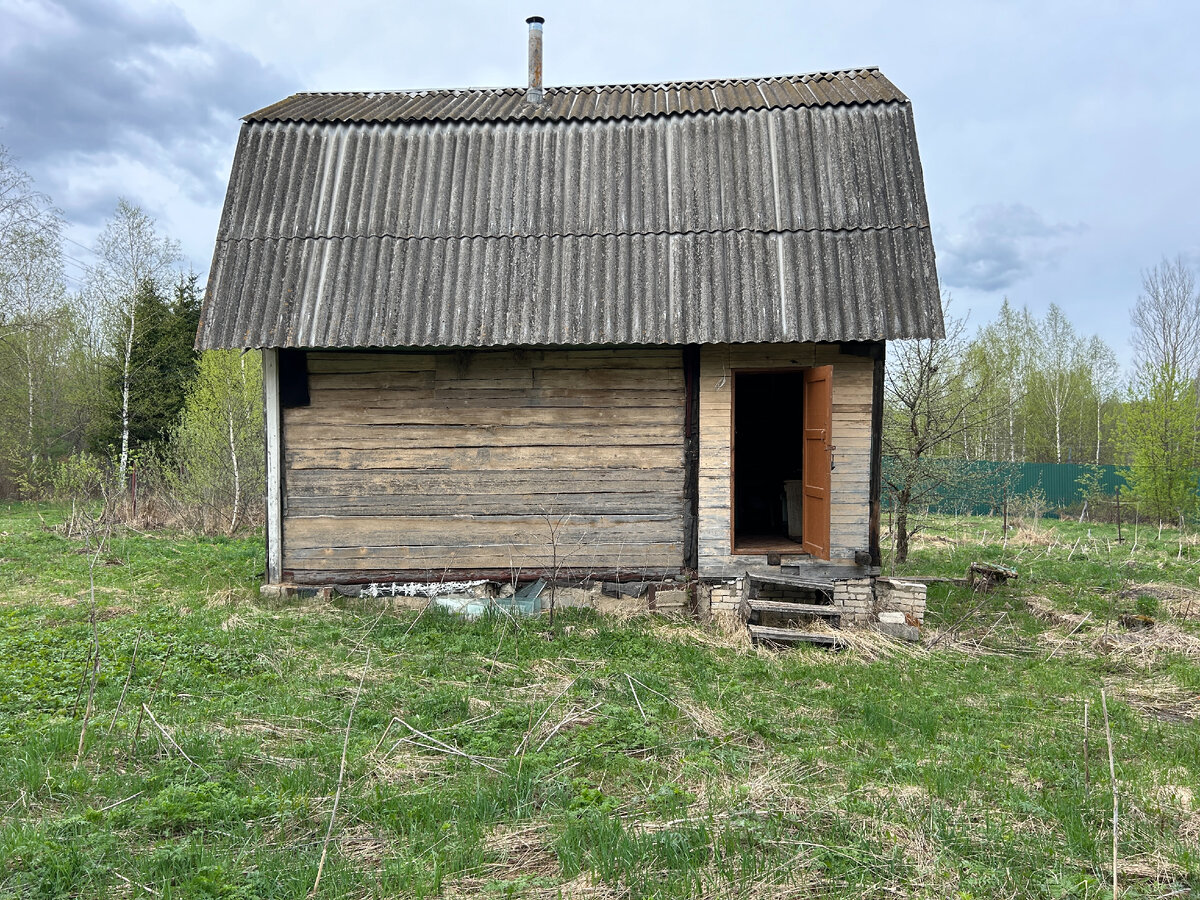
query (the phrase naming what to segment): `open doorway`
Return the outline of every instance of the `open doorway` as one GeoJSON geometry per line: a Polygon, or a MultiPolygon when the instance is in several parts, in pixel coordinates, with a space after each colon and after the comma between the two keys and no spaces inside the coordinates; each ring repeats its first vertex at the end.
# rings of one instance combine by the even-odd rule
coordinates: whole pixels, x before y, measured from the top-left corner
{"type": "Polygon", "coordinates": [[[733,551],[742,553],[767,552],[802,553],[802,534],[804,419],[804,370],[743,372],[733,373],[733,551]]]}

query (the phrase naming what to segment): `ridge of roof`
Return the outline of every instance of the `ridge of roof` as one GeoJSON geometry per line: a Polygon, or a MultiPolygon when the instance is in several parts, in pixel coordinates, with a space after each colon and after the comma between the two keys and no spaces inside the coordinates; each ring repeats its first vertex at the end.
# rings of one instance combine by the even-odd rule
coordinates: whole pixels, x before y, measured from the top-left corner
{"type": "MultiPolygon", "coordinates": [[[[703,78],[656,82],[641,82],[594,84],[568,84],[546,86],[546,90],[574,91],[585,90],[605,91],[647,89],[674,89],[700,87],[711,85],[725,85],[779,81],[805,81],[856,76],[860,72],[880,73],[880,66],[870,65],[835,70],[762,76],[703,78]]],[[[522,87],[499,85],[479,85],[475,86],[436,88],[429,87],[401,88],[363,91],[347,90],[300,91],[288,96],[402,95],[423,96],[434,94],[490,93],[526,93],[527,89],[522,87]]]]}
{"type": "Polygon", "coordinates": [[[591,120],[644,118],[676,114],[905,102],[909,99],[873,65],[832,71],[762,77],[705,79],[651,83],[555,86],[546,88],[544,100],[537,105],[525,102],[525,87],[488,87],[298,92],[242,117],[247,122],[323,122],[327,123],[433,121],[591,120]]]}

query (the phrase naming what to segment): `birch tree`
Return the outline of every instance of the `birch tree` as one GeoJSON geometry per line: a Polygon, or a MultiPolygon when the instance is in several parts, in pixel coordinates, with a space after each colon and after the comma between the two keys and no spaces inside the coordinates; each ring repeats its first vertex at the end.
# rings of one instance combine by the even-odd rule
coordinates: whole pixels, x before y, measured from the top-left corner
{"type": "Polygon", "coordinates": [[[261,361],[259,355],[231,351],[207,351],[201,356],[198,375],[187,397],[174,442],[174,451],[179,473],[175,491],[180,500],[200,511],[199,526],[208,531],[219,518],[225,523],[223,529],[232,535],[247,517],[247,508],[265,492],[261,361]]]}
{"type": "Polygon", "coordinates": [[[168,280],[181,254],[177,243],[157,234],[154,220],[139,207],[121,198],[114,214],[97,239],[95,251],[99,261],[91,273],[90,286],[104,313],[109,351],[119,361],[121,382],[119,471],[123,481],[129,460],[130,391],[133,372],[134,346],[138,336],[138,294],[148,287],[152,289],[168,280]]]}
{"type": "Polygon", "coordinates": [[[1023,413],[1032,363],[1032,351],[1036,342],[1034,322],[1027,309],[1015,310],[1005,298],[995,320],[982,327],[967,349],[967,364],[972,373],[972,378],[979,381],[989,397],[989,405],[1001,408],[1003,413],[989,423],[990,427],[983,429],[979,457],[1014,463],[1025,458],[1025,442],[1023,413]]]}
{"type": "Polygon", "coordinates": [[[6,148],[0,144],[0,342],[27,327],[28,323],[23,315],[29,298],[22,286],[13,284],[14,279],[20,280],[30,266],[32,253],[35,268],[46,260],[50,249],[57,255],[61,279],[61,252],[59,238],[62,218],[45,195],[35,189],[29,175],[19,168],[6,148]]]}
{"type": "Polygon", "coordinates": [[[1081,335],[1058,306],[1051,304],[1044,319],[1035,322],[1031,340],[1031,355],[1025,416],[1027,431],[1027,457],[1035,461],[1080,462],[1098,460],[1102,448],[1103,408],[1111,397],[1118,369],[1115,354],[1099,337],[1081,335]]]}
{"type": "Polygon", "coordinates": [[[1120,434],[1120,449],[1132,468],[1127,478],[1135,498],[1152,514],[1164,520],[1195,514],[1197,507],[1197,486],[1200,467],[1200,292],[1194,271],[1178,258],[1163,261],[1143,274],[1143,289],[1131,314],[1136,371],[1130,387],[1120,434]]]}
{"type": "Polygon", "coordinates": [[[1143,273],[1142,290],[1131,313],[1132,338],[1138,366],[1162,367],[1185,378],[1200,376],[1200,294],[1195,273],[1179,256],[1172,260],[1164,259],[1157,265],[1143,273]]]}
{"type": "Polygon", "coordinates": [[[44,451],[39,425],[45,407],[42,386],[51,375],[53,354],[57,343],[54,324],[64,313],[66,293],[57,229],[53,227],[37,228],[27,224],[9,230],[5,243],[3,279],[0,283],[0,295],[9,314],[10,329],[6,357],[14,370],[5,380],[10,390],[18,380],[22,397],[21,427],[5,435],[10,463],[21,473],[27,489],[33,482],[39,457],[44,451]]]}

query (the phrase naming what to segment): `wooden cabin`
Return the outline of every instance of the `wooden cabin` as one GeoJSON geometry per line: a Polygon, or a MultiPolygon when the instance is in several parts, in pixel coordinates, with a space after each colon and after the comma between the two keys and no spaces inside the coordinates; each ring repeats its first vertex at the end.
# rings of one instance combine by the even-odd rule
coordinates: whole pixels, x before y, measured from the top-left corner
{"type": "Polygon", "coordinates": [[[774,78],[592,87],[297,94],[246,117],[240,132],[196,346],[262,350],[267,401],[268,581],[308,584],[550,576],[614,580],[687,576],[722,585],[756,574],[859,583],[879,573],[880,430],[885,341],[943,334],[932,241],[910,102],[877,68],[774,78]]]}

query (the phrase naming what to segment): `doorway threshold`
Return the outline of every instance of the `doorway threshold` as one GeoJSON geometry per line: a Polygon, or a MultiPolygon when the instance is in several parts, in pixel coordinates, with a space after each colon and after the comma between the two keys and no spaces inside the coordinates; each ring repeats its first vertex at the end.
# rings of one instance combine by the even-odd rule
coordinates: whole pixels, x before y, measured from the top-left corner
{"type": "Polygon", "coordinates": [[[735,538],[732,554],[737,555],[762,555],[768,553],[777,553],[781,555],[796,556],[809,556],[799,542],[783,536],[775,535],[762,535],[758,536],[739,536],[735,538]]]}

